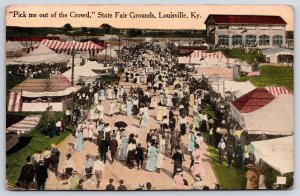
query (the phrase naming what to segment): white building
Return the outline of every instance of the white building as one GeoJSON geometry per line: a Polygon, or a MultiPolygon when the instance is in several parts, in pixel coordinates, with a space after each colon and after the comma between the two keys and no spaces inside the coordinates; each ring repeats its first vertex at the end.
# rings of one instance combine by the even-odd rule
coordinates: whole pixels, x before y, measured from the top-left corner
{"type": "Polygon", "coordinates": [[[288,49],[284,48],[272,48],[270,49],[266,49],[262,50],[263,55],[264,54],[266,62],[269,63],[277,64],[281,64],[292,65],[294,62],[294,54],[293,50],[288,49]]]}
{"type": "Polygon", "coordinates": [[[255,15],[209,15],[205,21],[207,34],[207,41],[215,46],[220,47],[229,47],[229,48],[242,46],[270,48],[271,47],[279,47],[285,45],[286,41],[285,34],[286,36],[286,27],[287,23],[279,16],[255,15]]]}

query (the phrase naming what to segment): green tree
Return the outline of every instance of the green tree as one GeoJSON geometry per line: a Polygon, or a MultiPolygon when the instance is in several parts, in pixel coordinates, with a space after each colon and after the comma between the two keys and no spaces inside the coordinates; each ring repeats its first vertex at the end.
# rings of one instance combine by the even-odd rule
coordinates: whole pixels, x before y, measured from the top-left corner
{"type": "Polygon", "coordinates": [[[63,28],[65,32],[68,32],[73,30],[73,28],[70,23],[68,23],[64,25],[63,28]]]}
{"type": "Polygon", "coordinates": [[[107,24],[103,24],[99,27],[102,29],[103,33],[107,34],[111,33],[112,27],[111,25],[107,24]]]}

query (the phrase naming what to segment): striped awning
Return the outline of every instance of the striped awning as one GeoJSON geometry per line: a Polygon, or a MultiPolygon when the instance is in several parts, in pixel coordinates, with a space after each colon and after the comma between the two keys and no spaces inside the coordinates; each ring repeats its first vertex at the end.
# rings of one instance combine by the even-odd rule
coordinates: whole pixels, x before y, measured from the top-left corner
{"type": "Polygon", "coordinates": [[[293,95],[293,93],[285,87],[279,86],[269,86],[265,88],[272,94],[272,95],[276,97],[282,94],[293,95]]]}
{"type": "Polygon", "coordinates": [[[33,48],[38,48],[40,44],[46,45],[48,47],[53,50],[60,51],[65,51],[73,49],[73,45],[76,51],[84,51],[99,50],[99,51],[104,49],[104,47],[94,43],[95,42],[89,41],[85,42],[69,41],[64,42],[57,40],[52,40],[44,39],[33,46],[35,47],[33,48]]]}

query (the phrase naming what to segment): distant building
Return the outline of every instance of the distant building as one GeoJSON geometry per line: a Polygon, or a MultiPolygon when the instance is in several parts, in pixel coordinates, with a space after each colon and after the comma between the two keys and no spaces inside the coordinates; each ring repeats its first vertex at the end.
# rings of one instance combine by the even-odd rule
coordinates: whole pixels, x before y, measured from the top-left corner
{"type": "Polygon", "coordinates": [[[277,64],[292,65],[293,65],[294,61],[294,54],[293,50],[288,49],[284,48],[272,48],[270,49],[266,49],[262,50],[262,52],[265,57],[266,62],[268,63],[277,64]]]}
{"type": "Polygon", "coordinates": [[[209,15],[205,21],[207,34],[207,39],[208,43],[221,47],[221,46],[230,48],[235,47],[244,46],[253,47],[257,47],[257,46],[266,48],[275,47],[279,47],[285,45],[286,41],[285,34],[286,36],[286,27],[287,23],[279,16],[255,15],[209,15]]]}

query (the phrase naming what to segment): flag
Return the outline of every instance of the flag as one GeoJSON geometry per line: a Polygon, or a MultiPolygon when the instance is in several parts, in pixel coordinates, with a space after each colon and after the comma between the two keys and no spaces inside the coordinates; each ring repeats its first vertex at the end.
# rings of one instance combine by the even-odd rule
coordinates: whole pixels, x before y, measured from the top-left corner
{"type": "Polygon", "coordinates": [[[260,75],[260,71],[255,71],[248,73],[247,76],[259,76],[260,75]]]}

